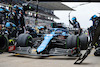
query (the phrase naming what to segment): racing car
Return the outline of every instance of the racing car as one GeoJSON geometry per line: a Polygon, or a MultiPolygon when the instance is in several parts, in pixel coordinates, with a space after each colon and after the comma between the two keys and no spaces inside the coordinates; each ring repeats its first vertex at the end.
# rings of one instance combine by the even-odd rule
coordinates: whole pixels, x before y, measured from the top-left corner
{"type": "MultiPolygon", "coordinates": [[[[12,53],[24,54],[28,55],[39,56],[67,56],[65,55],[70,56],[74,56],[76,57],[81,55],[80,51],[80,47],[82,47],[80,44],[83,42],[80,42],[80,37],[81,39],[83,35],[79,37],[79,35],[77,35],[69,34],[69,31],[65,29],[61,28],[52,28],[51,30],[50,28],[49,34],[44,34],[42,37],[32,38],[32,36],[28,34],[20,34],[17,39],[17,43],[16,41],[15,45],[11,46],[9,46],[9,52],[12,53]]],[[[85,41],[87,41],[86,39],[85,41]]]]}

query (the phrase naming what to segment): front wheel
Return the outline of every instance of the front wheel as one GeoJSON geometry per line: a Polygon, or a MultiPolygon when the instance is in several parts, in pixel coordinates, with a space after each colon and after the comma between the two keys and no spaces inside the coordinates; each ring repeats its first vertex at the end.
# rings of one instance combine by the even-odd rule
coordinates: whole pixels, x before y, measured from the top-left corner
{"type": "Polygon", "coordinates": [[[32,36],[28,34],[20,34],[18,37],[16,47],[20,47],[18,46],[23,47],[31,46],[33,45],[29,42],[31,41],[32,43],[32,36]]]}

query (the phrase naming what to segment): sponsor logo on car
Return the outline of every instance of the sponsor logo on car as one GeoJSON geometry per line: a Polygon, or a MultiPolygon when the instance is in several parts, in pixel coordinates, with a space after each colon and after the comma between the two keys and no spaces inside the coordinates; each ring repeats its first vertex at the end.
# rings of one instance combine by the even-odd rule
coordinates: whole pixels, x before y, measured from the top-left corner
{"type": "Polygon", "coordinates": [[[15,46],[9,46],[9,51],[11,51],[15,50],[15,46]]]}

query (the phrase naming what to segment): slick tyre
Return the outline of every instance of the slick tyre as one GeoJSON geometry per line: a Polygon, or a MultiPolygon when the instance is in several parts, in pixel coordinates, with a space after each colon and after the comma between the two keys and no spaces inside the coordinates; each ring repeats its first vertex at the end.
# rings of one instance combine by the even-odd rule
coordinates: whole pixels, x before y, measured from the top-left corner
{"type": "Polygon", "coordinates": [[[88,44],[88,36],[84,34],[80,35],[79,38],[80,42],[81,50],[86,50],[88,47],[87,42],[88,44]]]}
{"type": "Polygon", "coordinates": [[[71,35],[67,37],[67,49],[71,49],[75,47],[77,47],[77,36],[75,35],[71,35]]]}
{"type": "Polygon", "coordinates": [[[9,50],[6,49],[8,49],[9,41],[8,43],[8,38],[4,35],[0,35],[0,52],[4,52],[9,50]]]}
{"type": "Polygon", "coordinates": [[[20,47],[18,46],[23,47],[31,46],[33,45],[29,42],[32,41],[32,36],[28,34],[20,34],[18,37],[16,47],[20,47]]]}

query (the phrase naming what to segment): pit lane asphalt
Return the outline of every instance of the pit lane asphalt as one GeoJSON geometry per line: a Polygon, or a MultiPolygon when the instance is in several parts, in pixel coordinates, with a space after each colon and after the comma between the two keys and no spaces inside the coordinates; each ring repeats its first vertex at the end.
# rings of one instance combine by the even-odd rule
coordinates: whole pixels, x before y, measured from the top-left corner
{"type": "MultiPolygon", "coordinates": [[[[95,57],[93,54],[94,50],[92,50],[91,54],[86,58],[82,64],[78,65],[74,65],[73,63],[75,62],[76,58],[77,57],[73,57],[61,56],[52,56],[45,58],[38,57],[34,56],[22,55],[16,56],[15,57],[13,53],[6,53],[0,54],[0,67],[85,67],[83,66],[88,67],[100,67],[100,57],[95,57]]],[[[84,53],[84,51],[81,52],[84,53]]]]}

